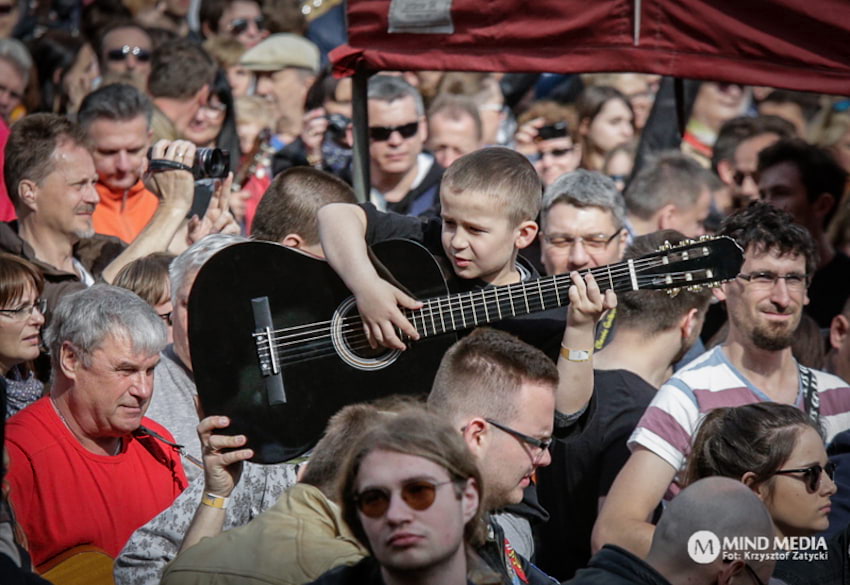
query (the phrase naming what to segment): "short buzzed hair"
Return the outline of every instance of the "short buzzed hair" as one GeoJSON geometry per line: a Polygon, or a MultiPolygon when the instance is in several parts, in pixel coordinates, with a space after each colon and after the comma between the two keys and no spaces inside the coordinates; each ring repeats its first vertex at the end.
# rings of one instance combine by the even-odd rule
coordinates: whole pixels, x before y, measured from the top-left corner
{"type": "Polygon", "coordinates": [[[696,160],[678,151],[668,151],[660,154],[649,162],[630,183],[624,195],[628,212],[643,220],[648,220],[664,206],[672,204],[681,209],[687,209],[693,207],[708,185],[708,171],[699,165],[696,160]]]}
{"type": "Polygon", "coordinates": [[[127,84],[116,83],[102,87],[86,96],[81,105],[78,114],[78,122],[84,131],[88,131],[92,123],[99,119],[105,119],[113,121],[130,121],[143,115],[149,127],[152,118],[153,106],[149,98],[135,87],[127,84]]]}
{"type": "Polygon", "coordinates": [[[581,169],[560,175],[545,191],[543,198],[541,221],[544,225],[549,210],[558,203],[568,204],[578,208],[591,207],[597,207],[611,213],[615,228],[620,229],[625,225],[625,204],[622,196],[611,178],[598,172],[581,169]]]}
{"type": "Polygon", "coordinates": [[[151,72],[149,77],[148,88],[150,95],[155,98],[189,99],[206,85],[212,85],[215,75],[216,67],[212,59],[201,46],[187,39],[177,39],[158,46],[154,51],[152,57],[151,72]]]}
{"type": "Polygon", "coordinates": [[[350,186],[339,178],[320,170],[308,167],[298,166],[284,171],[275,178],[259,203],[253,223],[251,235],[255,239],[278,242],[291,232],[300,235],[309,246],[320,242],[317,215],[320,208],[329,203],[356,203],[356,198],[350,186]]]}
{"type": "Polygon", "coordinates": [[[481,149],[462,156],[449,166],[444,175],[440,187],[441,195],[446,192],[457,194],[468,192],[485,194],[494,200],[494,204],[504,209],[511,224],[515,227],[524,221],[535,220],[539,213],[542,197],[543,185],[535,169],[526,157],[509,148],[493,146],[481,149]]]}
{"type": "Polygon", "coordinates": [[[472,416],[497,419],[506,422],[513,420],[517,415],[522,405],[518,404],[517,396],[523,382],[535,382],[551,385],[554,393],[558,383],[558,372],[554,363],[541,351],[502,331],[489,328],[479,328],[453,345],[445,354],[438,369],[428,400],[428,406],[436,413],[454,419],[458,419],[472,416]]]}

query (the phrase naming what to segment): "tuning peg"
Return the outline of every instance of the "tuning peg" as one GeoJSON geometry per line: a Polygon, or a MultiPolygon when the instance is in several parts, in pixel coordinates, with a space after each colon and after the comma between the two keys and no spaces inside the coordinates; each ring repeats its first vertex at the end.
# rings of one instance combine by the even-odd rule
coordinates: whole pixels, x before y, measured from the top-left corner
{"type": "Polygon", "coordinates": [[[673,288],[671,288],[666,290],[667,294],[672,298],[674,298],[681,292],[681,288],[677,287],[673,288]]]}
{"type": "Polygon", "coordinates": [[[659,251],[667,251],[673,248],[669,241],[665,240],[658,248],[659,251]]]}

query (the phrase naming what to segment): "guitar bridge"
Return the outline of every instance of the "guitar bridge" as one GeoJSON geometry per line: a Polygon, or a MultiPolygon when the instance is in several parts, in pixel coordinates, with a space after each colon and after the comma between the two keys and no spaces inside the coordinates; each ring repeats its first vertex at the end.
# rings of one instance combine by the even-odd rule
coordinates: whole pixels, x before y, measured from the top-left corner
{"type": "Polygon", "coordinates": [[[286,403],[286,398],[283,380],[274,343],[273,323],[269,304],[268,297],[259,297],[251,300],[255,329],[253,336],[255,340],[260,371],[264,381],[268,403],[273,405],[286,403]]]}

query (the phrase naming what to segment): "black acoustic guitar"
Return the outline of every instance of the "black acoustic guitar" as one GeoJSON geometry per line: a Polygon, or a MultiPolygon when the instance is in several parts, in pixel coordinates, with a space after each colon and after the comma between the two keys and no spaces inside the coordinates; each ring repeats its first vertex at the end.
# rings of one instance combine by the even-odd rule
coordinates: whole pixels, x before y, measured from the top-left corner
{"type": "MultiPolygon", "coordinates": [[[[399,393],[428,393],[443,353],[457,339],[453,333],[489,323],[563,306],[568,303],[569,275],[556,275],[521,283],[452,294],[439,264],[422,245],[406,241],[389,241],[372,247],[373,256],[400,286],[425,303],[421,309],[405,313],[422,337],[405,351],[369,348],[352,295],[326,262],[277,244],[262,242],[238,243],[217,253],[200,269],[189,299],[189,333],[195,379],[205,415],[226,414],[232,421],[227,433],[246,435],[258,463],[277,463],[301,456],[320,438],[328,419],[344,405],[399,393]]],[[[663,249],[643,257],[590,270],[601,287],[618,291],[709,286],[736,277],[742,262],[742,250],[729,238],[715,238],[663,249]]]]}

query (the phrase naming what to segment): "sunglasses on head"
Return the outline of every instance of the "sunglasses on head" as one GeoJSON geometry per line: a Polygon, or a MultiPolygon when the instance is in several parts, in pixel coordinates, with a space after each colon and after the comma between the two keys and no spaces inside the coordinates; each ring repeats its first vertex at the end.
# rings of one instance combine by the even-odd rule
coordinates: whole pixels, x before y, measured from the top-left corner
{"type": "Polygon", "coordinates": [[[138,61],[143,62],[149,61],[151,57],[151,53],[149,50],[138,47],[139,46],[131,47],[125,44],[123,47],[110,50],[106,52],[107,59],[111,61],[124,61],[129,55],[133,55],[138,61]]]}
{"type": "Polygon", "coordinates": [[[369,127],[369,135],[372,141],[388,141],[393,133],[394,132],[398,131],[402,138],[407,139],[412,137],[417,134],[420,122],[416,121],[401,126],[389,127],[383,127],[379,126],[369,127]]]}
{"type": "Polygon", "coordinates": [[[794,476],[804,481],[809,492],[815,492],[819,489],[822,473],[825,472],[830,479],[833,480],[836,467],[835,463],[830,461],[823,466],[816,464],[806,468],[776,470],[773,475],[786,474],[792,474],[801,473],[801,476],[794,476]]]}
{"type": "MultiPolygon", "coordinates": [[[[421,511],[428,509],[435,501],[437,488],[443,485],[453,483],[453,479],[436,483],[428,480],[420,479],[406,482],[401,486],[401,498],[412,510],[421,511]]],[[[356,495],[354,499],[358,509],[361,513],[370,518],[379,518],[387,512],[393,494],[390,489],[377,487],[365,490],[356,495]]]]}
{"type": "Polygon", "coordinates": [[[244,33],[248,29],[251,22],[255,24],[256,28],[261,31],[265,29],[265,24],[264,19],[261,15],[252,19],[246,18],[239,18],[232,20],[228,26],[228,29],[232,34],[237,35],[244,33]]]}

